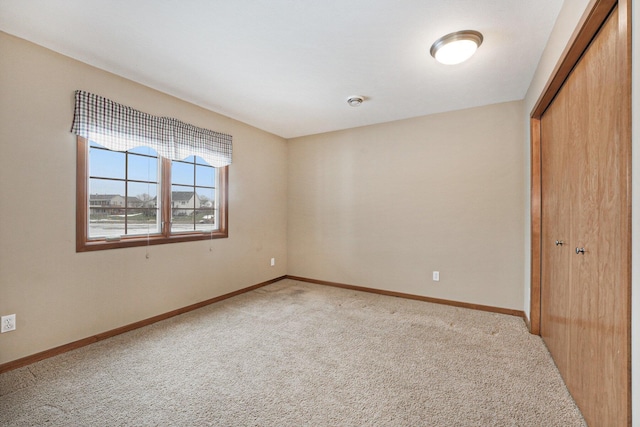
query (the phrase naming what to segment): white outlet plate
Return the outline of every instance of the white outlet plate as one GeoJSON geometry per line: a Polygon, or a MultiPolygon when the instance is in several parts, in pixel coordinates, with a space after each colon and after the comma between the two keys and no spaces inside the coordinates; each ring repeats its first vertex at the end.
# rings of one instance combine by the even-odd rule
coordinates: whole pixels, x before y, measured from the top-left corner
{"type": "Polygon", "coordinates": [[[440,280],[439,271],[433,271],[433,276],[432,274],[433,280],[434,281],[438,281],[440,280]]]}
{"type": "Polygon", "coordinates": [[[10,315],[2,316],[0,319],[0,333],[3,333],[12,331],[16,329],[16,317],[15,313],[10,315]]]}
{"type": "Polygon", "coordinates": [[[275,266],[275,258],[271,258],[270,264],[271,266],[275,266]]]}

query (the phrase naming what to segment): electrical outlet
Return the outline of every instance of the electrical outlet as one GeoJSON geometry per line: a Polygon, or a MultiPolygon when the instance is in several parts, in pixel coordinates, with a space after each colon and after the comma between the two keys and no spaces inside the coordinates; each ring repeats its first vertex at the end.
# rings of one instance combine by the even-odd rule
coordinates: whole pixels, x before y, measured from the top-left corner
{"type": "Polygon", "coordinates": [[[10,315],[2,316],[0,319],[1,325],[0,329],[0,333],[3,333],[12,331],[16,329],[16,317],[15,313],[10,315]]]}
{"type": "Polygon", "coordinates": [[[270,264],[272,267],[275,266],[275,258],[271,258],[271,260],[270,264]]]}
{"type": "Polygon", "coordinates": [[[433,276],[432,274],[433,281],[438,281],[440,280],[439,271],[433,271],[433,276]]]}

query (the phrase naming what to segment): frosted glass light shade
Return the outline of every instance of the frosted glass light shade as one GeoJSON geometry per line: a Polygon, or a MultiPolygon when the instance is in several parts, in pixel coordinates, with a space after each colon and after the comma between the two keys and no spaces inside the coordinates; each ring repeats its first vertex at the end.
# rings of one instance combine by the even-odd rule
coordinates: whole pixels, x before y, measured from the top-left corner
{"type": "Polygon", "coordinates": [[[467,30],[449,34],[437,40],[432,46],[430,52],[433,57],[438,61],[444,64],[451,65],[458,64],[463,62],[470,58],[481,44],[483,40],[482,34],[476,31],[467,30]]]}

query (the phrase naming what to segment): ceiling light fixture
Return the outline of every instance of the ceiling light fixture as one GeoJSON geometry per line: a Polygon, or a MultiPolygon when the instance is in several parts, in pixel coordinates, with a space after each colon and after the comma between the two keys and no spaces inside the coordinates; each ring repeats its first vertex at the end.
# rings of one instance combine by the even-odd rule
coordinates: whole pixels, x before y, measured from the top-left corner
{"type": "Polygon", "coordinates": [[[347,99],[347,103],[352,107],[356,107],[360,105],[364,102],[364,97],[360,96],[351,96],[347,99]]]}
{"type": "Polygon", "coordinates": [[[439,62],[444,64],[451,65],[462,63],[472,56],[483,41],[483,37],[480,32],[471,30],[465,30],[448,34],[435,41],[431,47],[430,52],[433,57],[439,62]]]}

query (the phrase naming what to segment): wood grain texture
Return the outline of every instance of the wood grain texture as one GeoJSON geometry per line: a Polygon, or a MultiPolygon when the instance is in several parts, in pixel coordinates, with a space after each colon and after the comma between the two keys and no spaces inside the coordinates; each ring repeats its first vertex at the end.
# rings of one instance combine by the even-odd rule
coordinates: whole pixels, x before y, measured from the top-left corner
{"type": "Polygon", "coordinates": [[[398,292],[353,285],[302,277],[298,276],[287,275],[286,278],[293,280],[341,288],[390,296],[427,302],[483,311],[509,315],[520,317],[526,320],[525,314],[522,310],[518,310],[461,302],[416,295],[398,292]]]}
{"type": "Polygon", "coordinates": [[[569,283],[569,266],[572,242],[569,228],[571,213],[569,182],[573,173],[572,168],[573,160],[564,142],[569,140],[569,119],[571,109],[566,86],[557,96],[543,117],[541,123],[541,250],[540,333],[561,372],[567,371],[569,363],[566,348],[568,340],[570,317],[570,294],[565,286],[553,286],[557,283],[569,283]]]}
{"type": "Polygon", "coordinates": [[[88,181],[87,177],[88,163],[88,142],[86,138],[80,137],[76,137],[76,143],[77,147],[76,154],[76,223],[76,252],[82,251],[85,245],[88,232],[88,221],[87,210],[89,205],[88,196],[88,181]]]}
{"type": "Polygon", "coordinates": [[[93,343],[113,337],[117,335],[150,325],[169,318],[201,308],[214,303],[233,297],[285,279],[285,275],[267,281],[200,302],[149,318],[91,336],[66,344],[0,365],[0,373],[6,372],[15,369],[64,353],[89,345],[93,343]]]}
{"type": "MultiPolygon", "coordinates": [[[[627,314],[626,325],[630,325],[627,340],[626,358],[627,380],[630,385],[632,381],[632,340],[631,336],[632,312],[631,286],[632,280],[632,181],[632,97],[627,95],[632,93],[632,8],[633,0],[618,0],[619,22],[618,28],[619,36],[618,48],[619,52],[619,82],[620,90],[623,95],[619,101],[620,115],[620,153],[623,158],[621,165],[621,178],[625,183],[626,193],[620,201],[620,207],[626,214],[626,220],[622,219],[620,225],[622,235],[628,236],[628,246],[623,252],[624,264],[621,281],[623,285],[622,293],[627,302],[621,302],[621,307],[627,314]]],[[[632,406],[632,394],[630,390],[627,394],[628,420],[628,425],[632,425],[633,421],[632,406]]]]}
{"type": "MultiPolygon", "coordinates": [[[[540,234],[541,220],[536,215],[540,212],[533,208],[541,205],[541,192],[536,190],[535,185],[539,183],[541,178],[539,174],[540,167],[539,162],[534,163],[534,158],[540,155],[540,130],[539,121],[560,90],[563,84],[586,50],[613,8],[619,3],[624,11],[630,8],[631,0],[591,0],[567,44],[539,98],[531,112],[531,136],[532,164],[531,177],[532,181],[531,196],[532,217],[531,230],[532,245],[531,268],[531,307],[531,324],[530,331],[535,334],[540,334],[540,281],[541,257],[536,255],[540,248],[534,240],[540,234]]],[[[631,55],[630,44],[630,18],[625,28],[620,30],[628,35],[627,50],[627,58],[620,58],[629,61],[629,76],[631,55]]]]}
{"type": "Polygon", "coordinates": [[[540,335],[541,289],[541,207],[541,147],[540,143],[541,135],[541,126],[539,118],[531,118],[530,122],[531,136],[531,218],[531,224],[530,228],[531,238],[531,271],[530,294],[530,320],[528,324],[529,330],[532,334],[540,335]]]}
{"type": "Polygon", "coordinates": [[[544,112],[551,103],[575,65],[589,45],[592,39],[618,2],[615,0],[591,0],[577,26],[551,75],[532,111],[531,116],[537,118],[541,117],[544,112]]]}
{"type": "Polygon", "coordinates": [[[569,389],[590,426],[629,425],[631,420],[630,393],[630,201],[630,86],[628,33],[619,29],[628,27],[628,2],[613,11],[541,118],[542,186],[541,333],[569,389]],[[552,239],[566,240],[561,250],[552,246],[552,239]],[[584,248],[584,254],[576,254],[576,248],[584,248]]]}

